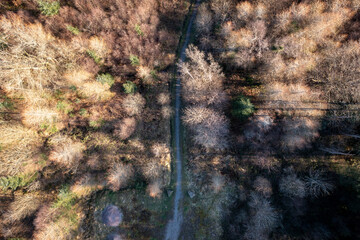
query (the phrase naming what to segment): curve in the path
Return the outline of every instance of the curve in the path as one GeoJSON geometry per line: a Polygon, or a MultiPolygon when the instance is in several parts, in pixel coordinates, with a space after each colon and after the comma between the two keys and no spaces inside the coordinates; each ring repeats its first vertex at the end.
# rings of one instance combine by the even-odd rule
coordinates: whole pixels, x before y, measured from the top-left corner
{"type": "MultiPolygon", "coordinates": [[[[179,76],[176,80],[175,95],[175,127],[174,131],[175,137],[176,165],[176,184],[174,204],[173,213],[173,217],[168,223],[166,227],[165,240],[176,240],[179,238],[183,221],[182,204],[181,205],[182,199],[182,153],[180,131],[181,133],[181,122],[180,118],[181,112],[181,81],[179,76]]],[[[182,61],[185,61],[186,56],[185,52],[190,40],[191,31],[197,12],[198,7],[201,1],[202,0],[197,0],[193,9],[191,17],[187,28],[185,38],[181,50],[179,59],[182,61]]]]}

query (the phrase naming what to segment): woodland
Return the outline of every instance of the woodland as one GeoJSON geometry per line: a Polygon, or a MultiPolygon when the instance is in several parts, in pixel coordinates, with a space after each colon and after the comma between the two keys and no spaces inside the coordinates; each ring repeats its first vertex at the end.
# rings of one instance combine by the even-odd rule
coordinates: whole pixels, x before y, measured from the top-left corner
{"type": "Polygon", "coordinates": [[[1,0],[0,5],[0,239],[66,240],[71,239],[144,239],[148,240],[163,239],[166,225],[171,217],[176,183],[175,174],[174,133],[175,79],[181,79],[181,133],[183,161],[183,187],[181,239],[223,240],[295,240],[360,239],[360,76],[360,0],[202,0],[198,6],[194,0],[1,0]],[[186,50],[186,61],[178,61],[188,25],[191,29],[190,43],[186,50]],[[196,15],[192,26],[190,16],[194,11],[196,15]]]}

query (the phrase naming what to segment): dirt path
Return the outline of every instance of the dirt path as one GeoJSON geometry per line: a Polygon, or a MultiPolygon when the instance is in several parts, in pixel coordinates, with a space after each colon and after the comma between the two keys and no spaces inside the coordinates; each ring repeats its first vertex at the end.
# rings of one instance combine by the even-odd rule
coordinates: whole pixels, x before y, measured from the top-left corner
{"type": "MultiPolygon", "coordinates": [[[[174,131],[175,137],[176,165],[176,184],[174,204],[173,214],[173,218],[169,221],[166,227],[165,240],[176,240],[179,238],[183,221],[183,215],[182,200],[183,196],[182,191],[182,157],[181,138],[180,134],[181,130],[181,121],[180,117],[181,113],[181,81],[179,76],[176,81],[175,94],[175,127],[174,131]]],[[[184,61],[186,57],[185,51],[189,43],[191,32],[192,27],[197,13],[197,9],[201,1],[202,0],[197,0],[193,9],[192,13],[187,29],[184,41],[181,50],[179,60],[184,61]]]]}

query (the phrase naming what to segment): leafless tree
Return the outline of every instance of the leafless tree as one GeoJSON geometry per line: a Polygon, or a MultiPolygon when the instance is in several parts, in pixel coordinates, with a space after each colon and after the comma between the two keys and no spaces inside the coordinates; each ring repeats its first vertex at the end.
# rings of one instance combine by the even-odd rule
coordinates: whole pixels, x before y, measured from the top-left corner
{"type": "Polygon", "coordinates": [[[122,104],[126,113],[130,116],[139,116],[142,112],[146,102],[144,98],[138,93],[134,94],[131,94],[127,95],[122,104]]]}
{"type": "Polygon", "coordinates": [[[248,204],[251,210],[250,221],[248,222],[246,231],[244,235],[245,239],[253,240],[258,239],[267,239],[269,234],[276,228],[278,224],[280,219],[278,214],[275,209],[271,205],[269,200],[257,193],[253,192],[250,195],[250,199],[248,204]]]}
{"type": "Polygon", "coordinates": [[[131,165],[127,165],[120,163],[116,163],[108,173],[108,177],[107,177],[109,188],[114,191],[118,191],[121,188],[125,187],[128,183],[128,182],[133,175],[134,174],[134,170],[132,166],[131,165]]]}
{"type": "Polygon", "coordinates": [[[272,194],[272,188],[271,184],[269,180],[263,177],[260,176],[256,178],[253,185],[255,190],[260,193],[264,196],[266,197],[270,197],[272,194]]]}
{"type": "Polygon", "coordinates": [[[205,147],[205,148],[222,149],[227,148],[228,144],[229,125],[228,121],[224,116],[217,112],[209,108],[199,107],[190,107],[185,110],[184,121],[193,131],[194,135],[193,137],[195,142],[205,147]]]}
{"type": "Polygon", "coordinates": [[[324,178],[324,173],[320,171],[316,170],[317,171],[313,171],[309,170],[309,175],[305,177],[305,184],[308,194],[312,197],[318,197],[330,194],[334,188],[334,185],[331,184],[325,176],[324,178]]]}
{"type": "Polygon", "coordinates": [[[302,198],[305,197],[306,193],[305,182],[298,178],[295,173],[291,173],[281,178],[279,184],[279,189],[280,191],[283,195],[291,198],[296,197],[302,198]]]}
{"type": "Polygon", "coordinates": [[[225,21],[234,6],[233,5],[233,1],[231,0],[211,0],[210,3],[211,8],[214,12],[217,20],[224,21],[225,21]]]}
{"type": "Polygon", "coordinates": [[[201,4],[198,10],[198,12],[196,20],[196,28],[199,35],[208,35],[210,32],[212,28],[213,21],[213,17],[211,12],[207,4],[203,3],[204,4],[201,4]]]}
{"type": "Polygon", "coordinates": [[[205,53],[198,50],[199,49],[192,45],[186,50],[187,57],[190,59],[186,62],[179,63],[179,68],[181,73],[181,77],[183,80],[183,94],[186,101],[190,103],[205,104],[207,105],[220,106],[224,104],[226,100],[226,96],[223,90],[223,83],[224,75],[222,72],[221,68],[214,60],[210,54],[206,60],[205,53]]]}

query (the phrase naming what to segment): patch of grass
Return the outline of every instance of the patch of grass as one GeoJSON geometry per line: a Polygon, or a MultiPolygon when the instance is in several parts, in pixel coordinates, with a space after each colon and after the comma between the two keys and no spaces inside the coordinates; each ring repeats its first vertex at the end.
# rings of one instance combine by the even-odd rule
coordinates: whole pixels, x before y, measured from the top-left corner
{"type": "Polygon", "coordinates": [[[91,50],[87,50],[87,54],[98,64],[100,64],[102,60],[102,58],[97,55],[95,51],[91,50]]]}
{"type": "Polygon", "coordinates": [[[251,102],[250,99],[242,95],[239,95],[232,103],[232,108],[231,112],[233,116],[234,117],[242,121],[246,120],[248,118],[253,114],[255,110],[254,106],[251,102]]]}
{"type": "Polygon", "coordinates": [[[130,81],[127,81],[127,82],[123,84],[124,92],[127,94],[133,94],[137,91],[137,87],[136,84],[130,81]]]}
{"type": "Polygon", "coordinates": [[[75,35],[79,35],[80,34],[80,30],[76,27],[70,26],[72,25],[67,25],[67,29],[72,33],[75,35]]]}
{"type": "Polygon", "coordinates": [[[31,183],[37,178],[38,174],[36,171],[35,173],[29,174],[20,174],[20,175],[4,177],[0,178],[0,188],[5,191],[5,190],[10,189],[13,191],[17,190],[19,188],[25,187],[31,183]]]}
{"type": "Polygon", "coordinates": [[[72,193],[70,190],[70,189],[69,185],[64,185],[60,190],[58,196],[57,195],[57,200],[53,203],[52,207],[57,208],[64,208],[68,210],[70,210],[76,202],[77,198],[76,194],[72,193]]]}
{"type": "Polygon", "coordinates": [[[57,133],[59,131],[55,125],[54,124],[50,124],[46,122],[39,125],[40,129],[46,133],[50,134],[51,135],[57,133]]]}
{"type": "Polygon", "coordinates": [[[134,28],[136,32],[139,36],[144,36],[144,34],[141,29],[139,25],[137,24],[136,23],[134,28]]]}
{"type": "Polygon", "coordinates": [[[97,75],[96,80],[101,83],[103,84],[107,84],[111,87],[115,82],[114,78],[111,74],[107,73],[103,73],[105,74],[101,74],[97,75]]]}
{"type": "Polygon", "coordinates": [[[43,15],[48,16],[53,16],[58,14],[59,12],[60,6],[60,2],[58,1],[38,1],[38,5],[40,10],[43,15]]]}
{"type": "Polygon", "coordinates": [[[139,66],[140,65],[140,61],[138,57],[139,56],[134,55],[130,55],[130,59],[132,67],[133,66],[139,66]]]}
{"type": "Polygon", "coordinates": [[[272,45],[271,50],[275,52],[280,52],[284,50],[284,47],[280,46],[273,46],[272,45]]]}
{"type": "Polygon", "coordinates": [[[292,21],[290,25],[290,32],[292,33],[296,32],[300,30],[300,26],[298,22],[296,21],[292,21]]]}
{"type": "Polygon", "coordinates": [[[5,50],[8,46],[8,44],[5,37],[2,35],[0,35],[0,50],[5,50]]]}
{"type": "Polygon", "coordinates": [[[90,121],[89,122],[89,126],[93,128],[97,129],[101,127],[105,124],[105,121],[102,119],[98,119],[100,120],[90,121]]]}
{"type": "Polygon", "coordinates": [[[79,114],[82,116],[86,116],[88,112],[87,111],[86,109],[82,108],[79,110],[79,114]]]}
{"type": "Polygon", "coordinates": [[[59,101],[57,104],[56,108],[63,113],[68,114],[72,112],[73,110],[73,109],[69,103],[63,101],[59,101]]]}
{"type": "Polygon", "coordinates": [[[75,92],[77,89],[77,87],[73,85],[72,85],[68,88],[71,90],[75,92]]]}

